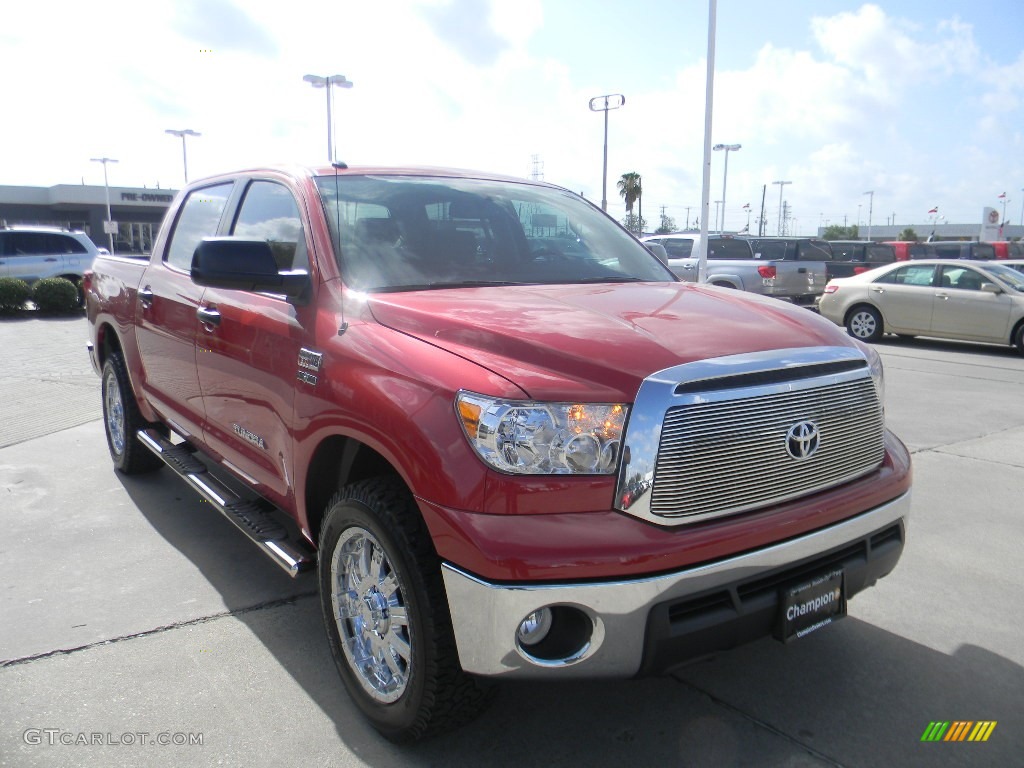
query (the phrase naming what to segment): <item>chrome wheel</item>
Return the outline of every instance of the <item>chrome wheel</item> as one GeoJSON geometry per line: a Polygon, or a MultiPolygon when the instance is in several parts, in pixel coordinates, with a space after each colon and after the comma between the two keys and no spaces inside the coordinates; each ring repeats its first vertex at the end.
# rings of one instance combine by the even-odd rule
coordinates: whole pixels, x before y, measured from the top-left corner
{"type": "Polygon", "coordinates": [[[412,671],[412,641],[409,618],[401,584],[390,558],[376,537],[369,531],[360,527],[350,527],[341,534],[331,561],[331,605],[345,657],[365,691],[375,700],[382,703],[390,703],[399,699],[407,689],[412,671]]]}
{"type": "Polygon", "coordinates": [[[104,397],[106,424],[107,431],[113,451],[119,455],[124,453],[126,440],[124,404],[116,378],[112,368],[104,379],[104,397]]]}

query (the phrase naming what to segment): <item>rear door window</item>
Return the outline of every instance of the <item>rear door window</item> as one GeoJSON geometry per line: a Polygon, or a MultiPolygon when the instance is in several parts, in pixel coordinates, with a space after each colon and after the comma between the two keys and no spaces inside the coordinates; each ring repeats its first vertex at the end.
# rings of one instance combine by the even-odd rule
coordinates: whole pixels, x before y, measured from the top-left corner
{"type": "Polygon", "coordinates": [[[877,278],[872,282],[928,287],[934,284],[935,265],[918,264],[904,266],[891,271],[877,278]]]}
{"type": "Polygon", "coordinates": [[[691,258],[693,247],[693,240],[686,238],[666,238],[658,242],[664,246],[669,257],[674,259],[691,258]]]}
{"type": "Polygon", "coordinates": [[[881,244],[872,244],[866,250],[866,262],[882,264],[890,263],[896,260],[895,251],[892,246],[881,244]]]}
{"type": "Polygon", "coordinates": [[[826,240],[810,240],[808,241],[801,241],[797,243],[797,259],[803,261],[832,261],[832,251],[826,240]]]}
{"type": "Polygon", "coordinates": [[[783,260],[786,256],[786,242],[761,241],[753,246],[755,258],[760,258],[764,260],[783,260]]]}
{"type": "Polygon", "coordinates": [[[46,233],[38,232],[12,232],[8,234],[7,256],[33,256],[47,253],[46,233]]]}
{"type": "Polygon", "coordinates": [[[719,239],[715,240],[709,240],[709,248],[708,259],[724,260],[749,259],[753,258],[750,246],[748,242],[743,240],[729,239],[719,239]]]}

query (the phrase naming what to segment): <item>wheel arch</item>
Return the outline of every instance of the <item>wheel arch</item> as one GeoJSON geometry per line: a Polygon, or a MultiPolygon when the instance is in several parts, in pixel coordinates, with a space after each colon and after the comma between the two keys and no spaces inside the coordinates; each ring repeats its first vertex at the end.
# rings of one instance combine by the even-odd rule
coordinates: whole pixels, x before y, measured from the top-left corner
{"type": "Polygon", "coordinates": [[[306,475],[303,496],[308,533],[314,544],[319,540],[324,515],[330,500],[340,489],[349,484],[373,477],[392,476],[408,487],[408,483],[395,466],[383,455],[358,439],[342,435],[332,435],[322,440],[313,453],[306,475]]]}
{"type": "MultiPolygon", "coordinates": [[[[1018,335],[1022,333],[1022,329],[1024,329],[1024,317],[1023,317],[1017,321],[1013,327],[1010,334],[1010,345],[1013,346],[1017,344],[1018,335]]],[[[1022,344],[1019,350],[1024,355],[1024,337],[1022,337],[1022,344]]]]}

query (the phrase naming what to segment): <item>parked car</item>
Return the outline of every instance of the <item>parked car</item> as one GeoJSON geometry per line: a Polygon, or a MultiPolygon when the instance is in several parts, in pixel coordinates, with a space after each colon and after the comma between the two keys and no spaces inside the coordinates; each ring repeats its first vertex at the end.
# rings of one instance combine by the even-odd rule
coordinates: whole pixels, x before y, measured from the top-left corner
{"type": "Polygon", "coordinates": [[[1000,263],[968,263],[963,260],[919,260],[906,263],[899,262],[857,275],[830,281],[819,304],[821,315],[846,328],[850,335],[863,341],[877,341],[885,333],[894,333],[902,337],[924,336],[1014,345],[1024,354],[1024,274],[1000,263]]]}
{"type": "Polygon", "coordinates": [[[989,243],[993,248],[995,252],[995,258],[999,260],[1012,259],[1024,259],[1024,244],[1019,241],[994,241],[989,243]]]}
{"type": "Polygon", "coordinates": [[[55,277],[65,277],[77,286],[84,273],[91,265],[99,251],[96,245],[82,232],[43,227],[16,226],[0,229],[0,277],[11,277],[23,280],[31,285],[41,279],[55,277]]]}
{"type": "Polygon", "coordinates": [[[829,279],[837,277],[846,277],[873,269],[878,266],[891,263],[896,261],[896,251],[891,245],[869,241],[830,241],[833,259],[826,263],[829,279]]]}
{"type": "Polygon", "coordinates": [[[996,259],[996,251],[992,244],[975,241],[934,241],[915,244],[919,247],[912,249],[910,259],[950,259],[991,260],[996,259]]]}
{"type": "MultiPolygon", "coordinates": [[[[755,253],[748,239],[729,235],[708,235],[708,257],[706,282],[717,286],[742,290],[805,305],[813,304],[827,281],[827,273],[823,262],[794,264],[795,259],[779,258],[762,258],[755,253]]],[[[679,278],[690,282],[697,281],[698,264],[695,249],[700,240],[698,233],[678,233],[643,238],[645,245],[663,245],[668,253],[668,265],[679,278]]]]}
{"type": "Polygon", "coordinates": [[[927,253],[924,244],[913,241],[884,241],[882,244],[891,246],[894,249],[897,261],[903,261],[918,258],[927,258],[927,253]]]}
{"type": "MultiPolygon", "coordinates": [[[[191,182],[174,199],[147,260],[99,256],[86,278],[90,360],[98,374],[111,462],[125,475],[167,466],[291,575],[316,567],[328,647],[356,708],[390,739],[409,740],[457,726],[478,714],[491,696],[484,680],[629,678],[669,671],[688,661],[767,635],[792,642],[843,617],[848,600],[893,570],[904,548],[911,482],[910,453],[884,426],[882,365],[878,353],[809,311],[736,292],[682,283],[630,234],[582,197],[549,184],[448,169],[254,168],[191,182]]],[[[41,543],[54,522],[41,517],[41,543]]]]}

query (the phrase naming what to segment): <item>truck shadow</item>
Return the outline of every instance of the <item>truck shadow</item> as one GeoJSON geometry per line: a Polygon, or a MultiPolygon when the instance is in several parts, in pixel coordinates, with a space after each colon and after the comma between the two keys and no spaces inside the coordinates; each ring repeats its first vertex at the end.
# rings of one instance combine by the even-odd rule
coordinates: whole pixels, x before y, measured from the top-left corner
{"type": "MultiPolygon", "coordinates": [[[[334,722],[339,742],[371,766],[608,766],[637,765],[724,766],[898,765],[903,766],[987,766],[1020,764],[1024,741],[1024,667],[982,647],[962,645],[950,656],[856,618],[856,600],[852,601],[850,618],[787,647],[767,639],[688,667],[673,676],[643,680],[552,683],[512,682],[503,684],[493,705],[477,720],[458,731],[413,746],[393,746],[367,725],[340,685],[324,636],[314,574],[290,579],[167,470],[151,476],[121,479],[127,492],[154,530],[198,568],[234,615],[270,653],[319,710],[334,722]],[[925,728],[935,720],[995,720],[998,725],[987,743],[921,743],[925,728]]],[[[283,706],[272,719],[285,723],[293,716],[283,706]]]]}

